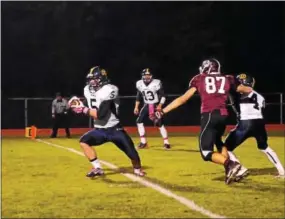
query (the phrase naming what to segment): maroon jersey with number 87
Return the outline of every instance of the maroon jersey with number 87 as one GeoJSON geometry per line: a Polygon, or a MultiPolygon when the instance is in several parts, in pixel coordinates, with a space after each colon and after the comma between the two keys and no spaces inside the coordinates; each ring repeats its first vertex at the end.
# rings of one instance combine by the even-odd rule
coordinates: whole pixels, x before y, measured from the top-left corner
{"type": "Polygon", "coordinates": [[[230,75],[214,74],[198,74],[192,78],[189,84],[189,88],[195,87],[197,90],[201,97],[201,113],[207,112],[211,112],[214,110],[220,110],[222,116],[223,115],[228,115],[228,110],[227,112],[226,104],[229,93],[232,86],[234,86],[234,77],[230,75]]]}

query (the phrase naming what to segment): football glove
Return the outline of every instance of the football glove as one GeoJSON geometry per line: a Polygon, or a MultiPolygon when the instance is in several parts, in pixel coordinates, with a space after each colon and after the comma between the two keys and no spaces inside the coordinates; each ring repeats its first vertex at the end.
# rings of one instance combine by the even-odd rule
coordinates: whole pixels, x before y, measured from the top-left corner
{"type": "Polygon", "coordinates": [[[88,114],[89,110],[89,108],[85,107],[81,100],[78,97],[74,96],[68,101],[68,104],[72,111],[78,114],[82,113],[87,114],[88,114]]]}

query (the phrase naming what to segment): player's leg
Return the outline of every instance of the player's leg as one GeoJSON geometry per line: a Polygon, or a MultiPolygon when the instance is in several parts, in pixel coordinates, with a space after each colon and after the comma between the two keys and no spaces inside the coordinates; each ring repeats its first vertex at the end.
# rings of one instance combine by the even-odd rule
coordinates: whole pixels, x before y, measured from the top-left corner
{"type": "Polygon", "coordinates": [[[228,154],[227,148],[225,146],[224,142],[222,141],[222,137],[225,131],[226,127],[226,122],[222,123],[217,124],[216,131],[216,135],[215,144],[218,151],[219,152],[227,159],[229,155],[228,154]]]}
{"type": "Polygon", "coordinates": [[[158,127],[164,142],[164,147],[165,149],[169,149],[171,148],[170,144],[168,140],[168,133],[164,125],[164,120],[162,117],[156,125],[158,126],[158,127]]]}
{"type": "Polygon", "coordinates": [[[56,113],[54,120],[53,119],[53,124],[52,133],[50,137],[52,138],[56,138],[57,136],[59,126],[60,120],[59,114],[58,116],[56,113]]]}
{"type": "Polygon", "coordinates": [[[216,128],[218,124],[223,123],[225,122],[225,118],[218,112],[215,111],[211,113],[204,113],[202,114],[201,123],[201,130],[199,138],[199,142],[201,154],[203,159],[206,161],[211,161],[214,163],[223,165],[225,169],[226,175],[226,183],[229,184],[235,176],[238,171],[240,168],[240,164],[234,162],[229,159],[225,158],[221,153],[213,151],[214,143],[216,139],[216,135],[217,131],[215,128],[216,128]]]}
{"type": "Polygon", "coordinates": [[[267,139],[268,141],[267,132],[265,128],[265,125],[263,120],[256,120],[255,123],[255,128],[254,137],[256,138],[258,149],[262,151],[267,157],[270,161],[276,168],[280,177],[285,177],[285,173],[284,168],[279,159],[276,153],[272,148],[268,146],[267,139]]]}
{"type": "Polygon", "coordinates": [[[85,176],[89,177],[93,177],[99,175],[103,175],[104,172],[103,171],[95,150],[92,146],[95,146],[100,145],[106,142],[107,140],[106,135],[104,130],[99,130],[93,129],[84,134],[80,139],[80,145],[85,155],[93,167],[93,169],[85,176]]]}
{"type": "Polygon", "coordinates": [[[116,130],[112,131],[112,133],[108,135],[110,141],[114,143],[118,148],[126,154],[131,161],[132,165],[134,169],[134,174],[140,176],[144,176],[145,174],[141,167],[141,162],[140,157],[138,153],[135,148],[134,144],[132,140],[126,132],[126,131],[122,130],[116,130]]]}
{"type": "MultiPolygon", "coordinates": [[[[225,142],[225,146],[226,146],[228,150],[229,158],[233,161],[240,163],[241,163],[234,153],[234,149],[243,143],[246,139],[252,135],[251,130],[251,126],[252,128],[250,121],[245,120],[241,120],[236,126],[234,129],[232,129],[226,138],[225,142]]],[[[249,173],[248,169],[245,166],[241,165],[241,169],[239,171],[236,175],[235,181],[239,181],[248,175],[249,173]]]]}
{"type": "Polygon", "coordinates": [[[138,117],[136,121],[139,135],[140,137],[140,144],[138,145],[138,149],[142,149],[147,147],[146,134],[144,124],[143,122],[144,120],[148,115],[148,106],[146,103],[141,109],[138,117]]]}
{"type": "Polygon", "coordinates": [[[65,130],[66,134],[66,137],[69,138],[70,138],[70,134],[69,123],[70,122],[69,119],[68,115],[64,115],[63,120],[65,130]]]}

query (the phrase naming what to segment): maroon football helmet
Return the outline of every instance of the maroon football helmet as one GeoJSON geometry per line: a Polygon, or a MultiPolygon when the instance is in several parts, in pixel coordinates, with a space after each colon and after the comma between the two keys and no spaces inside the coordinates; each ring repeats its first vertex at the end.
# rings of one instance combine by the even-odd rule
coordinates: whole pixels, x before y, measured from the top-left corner
{"type": "Polygon", "coordinates": [[[205,60],[203,61],[201,66],[199,68],[200,74],[220,74],[220,70],[221,66],[218,60],[213,58],[211,59],[205,60]]]}

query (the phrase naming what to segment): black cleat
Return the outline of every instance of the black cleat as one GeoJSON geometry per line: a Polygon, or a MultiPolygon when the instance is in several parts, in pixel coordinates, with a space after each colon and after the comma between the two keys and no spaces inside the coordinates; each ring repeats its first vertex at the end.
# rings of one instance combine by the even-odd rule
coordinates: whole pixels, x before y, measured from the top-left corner
{"type": "Polygon", "coordinates": [[[164,144],[164,149],[169,150],[171,148],[170,144],[164,144]]]}
{"type": "Polygon", "coordinates": [[[226,184],[230,184],[234,179],[235,181],[235,178],[238,172],[241,168],[241,164],[237,162],[232,161],[230,160],[227,165],[225,169],[226,175],[225,182],[226,184]]]}
{"type": "Polygon", "coordinates": [[[92,178],[96,176],[100,176],[104,175],[104,171],[100,168],[95,168],[97,169],[93,168],[92,169],[88,174],[87,172],[86,177],[92,178]]]}
{"type": "Polygon", "coordinates": [[[141,143],[141,141],[137,148],[140,149],[144,149],[148,148],[148,144],[146,143],[141,143]]]}

